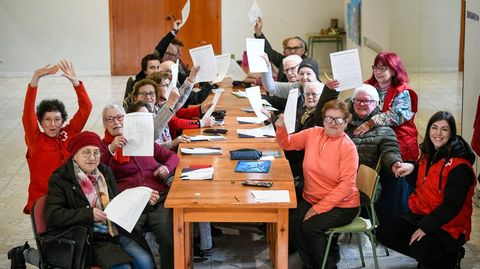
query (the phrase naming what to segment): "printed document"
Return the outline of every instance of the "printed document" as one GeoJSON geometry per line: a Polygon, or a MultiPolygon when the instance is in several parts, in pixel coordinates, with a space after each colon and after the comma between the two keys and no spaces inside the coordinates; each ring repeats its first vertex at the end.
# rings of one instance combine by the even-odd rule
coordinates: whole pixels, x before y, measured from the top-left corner
{"type": "Polygon", "coordinates": [[[352,89],[362,85],[363,81],[362,78],[360,62],[359,58],[358,49],[349,50],[332,53],[330,55],[333,77],[340,82],[340,86],[335,90],[342,91],[348,89],[352,89]]]}
{"type": "Polygon", "coordinates": [[[165,93],[165,97],[167,100],[169,96],[172,89],[176,87],[177,87],[178,76],[179,68],[179,61],[177,58],[177,62],[171,66],[171,70],[172,78],[170,85],[167,88],[167,89],[165,93]]]}
{"type": "Polygon", "coordinates": [[[227,53],[225,54],[215,56],[216,60],[217,68],[217,76],[213,83],[218,83],[222,81],[226,76],[228,72],[230,63],[230,58],[231,54],[227,53]]]}
{"type": "Polygon", "coordinates": [[[297,109],[298,94],[299,94],[298,88],[296,88],[291,90],[290,89],[286,105],[284,112],[284,119],[287,131],[290,134],[294,132],[295,132],[296,117],[297,109]]]}
{"type": "Polygon", "coordinates": [[[199,47],[190,49],[190,55],[194,66],[201,66],[196,76],[195,83],[202,82],[207,82],[214,81],[217,76],[217,68],[216,59],[214,55],[213,48],[211,44],[199,47]]]}
{"type": "Polygon", "coordinates": [[[246,96],[248,99],[252,108],[254,111],[259,121],[263,121],[269,118],[266,115],[261,112],[262,107],[262,101],[260,92],[260,88],[259,86],[255,86],[246,89],[246,96]]]}
{"type": "Polygon", "coordinates": [[[268,70],[265,60],[260,56],[264,53],[265,39],[247,38],[246,41],[247,57],[248,59],[249,69],[251,73],[260,73],[267,72],[268,70]]]}
{"type": "Polygon", "coordinates": [[[126,156],[153,156],[154,148],[154,131],[153,114],[148,112],[135,112],[133,113],[129,113],[125,115],[123,130],[123,135],[127,140],[127,142],[123,148],[123,154],[126,156]]]}
{"type": "Polygon", "coordinates": [[[231,77],[234,80],[239,81],[243,81],[246,77],[247,76],[246,74],[241,67],[234,59],[230,59],[230,64],[228,69],[227,76],[231,77]]]}

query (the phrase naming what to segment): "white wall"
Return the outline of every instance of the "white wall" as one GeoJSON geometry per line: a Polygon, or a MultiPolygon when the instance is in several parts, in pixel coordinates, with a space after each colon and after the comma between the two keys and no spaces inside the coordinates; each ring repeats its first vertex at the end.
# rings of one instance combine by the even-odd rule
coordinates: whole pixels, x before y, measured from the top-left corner
{"type": "Polygon", "coordinates": [[[0,0],[0,62],[0,75],[30,75],[35,69],[48,63],[54,63],[61,59],[66,57],[74,63],[78,73],[106,75],[110,75],[110,58],[108,0],[84,0],[80,1],[68,0],[0,0]]]}
{"type": "MultiPolygon", "coordinates": [[[[343,2],[336,0],[304,0],[300,1],[284,0],[256,0],[263,13],[264,24],[263,31],[268,40],[274,49],[282,53],[282,42],[286,37],[293,36],[299,36],[306,40],[306,33],[314,33],[330,26],[330,18],[339,18],[339,27],[343,27],[343,2]]],[[[236,59],[241,59],[242,52],[245,48],[245,37],[253,37],[253,26],[249,25],[247,14],[252,4],[252,1],[241,0],[243,1],[222,0],[222,48],[224,53],[229,52],[235,54],[236,59]]],[[[336,47],[333,43],[315,44],[315,57],[319,62],[320,68],[330,67],[329,53],[335,51],[336,47]]]]}
{"type": "Polygon", "coordinates": [[[390,49],[400,55],[402,61],[409,72],[453,72],[458,71],[458,60],[460,29],[460,22],[461,6],[460,1],[444,0],[405,0],[401,1],[388,1],[390,4],[390,45],[390,49]]]}

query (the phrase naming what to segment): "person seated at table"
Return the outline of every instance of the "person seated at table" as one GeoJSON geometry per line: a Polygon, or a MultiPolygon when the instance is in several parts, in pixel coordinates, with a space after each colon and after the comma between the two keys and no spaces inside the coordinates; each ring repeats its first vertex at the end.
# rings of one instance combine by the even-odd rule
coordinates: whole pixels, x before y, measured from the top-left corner
{"type": "Polygon", "coordinates": [[[389,126],[376,126],[370,129],[366,133],[359,135],[355,135],[354,132],[359,126],[381,112],[378,105],[379,101],[379,96],[377,90],[372,86],[368,84],[364,84],[354,89],[352,97],[347,100],[352,117],[347,126],[346,132],[355,144],[359,155],[360,164],[364,164],[375,170],[381,156],[381,168],[379,172],[381,189],[379,197],[375,204],[375,210],[380,223],[399,216],[407,211],[407,202],[409,189],[405,178],[395,178],[394,172],[403,162],[395,133],[389,126]]]}
{"type": "Polygon", "coordinates": [[[47,193],[48,187],[48,179],[54,170],[62,164],[70,157],[70,153],[67,149],[67,144],[73,135],[80,133],[87,121],[92,108],[92,104],[82,82],[78,79],[72,63],[62,59],[57,65],[52,66],[48,65],[39,69],[35,70],[27,89],[22,118],[22,122],[25,133],[25,141],[27,148],[26,157],[30,173],[30,181],[28,189],[28,199],[23,211],[26,214],[30,214],[31,207],[35,201],[43,195],[47,193]],[[50,99],[42,100],[35,109],[35,103],[40,79],[48,75],[55,74],[59,68],[63,72],[62,76],[68,79],[74,88],[78,101],[78,110],[68,124],[64,125],[68,117],[67,112],[63,103],[56,99],[50,99]]]}
{"type": "MultiPolygon", "coordinates": [[[[324,127],[313,127],[294,134],[288,135],[283,116],[281,114],[276,122],[276,138],[279,145],[285,150],[305,150],[305,158],[303,163],[304,183],[303,195],[299,201],[297,213],[301,222],[298,226],[297,233],[298,250],[306,268],[321,268],[327,241],[325,233],[328,229],[348,224],[354,219],[358,212],[360,203],[359,192],[356,186],[356,178],[359,158],[355,145],[344,131],[347,125],[347,120],[350,116],[347,105],[343,101],[333,100],[326,103],[323,109],[324,127]]],[[[327,268],[336,268],[335,259],[336,253],[332,253],[327,262],[327,268]]]]}
{"type": "MultiPolygon", "coordinates": [[[[146,243],[141,234],[135,233],[131,234],[107,219],[104,209],[113,198],[119,193],[115,179],[110,168],[100,163],[101,149],[103,145],[101,139],[96,133],[85,131],[74,136],[68,143],[68,150],[72,153],[72,157],[56,170],[50,178],[45,207],[45,215],[49,234],[60,234],[71,226],[80,225],[87,225],[91,227],[93,232],[92,250],[93,254],[93,260],[91,265],[96,265],[105,268],[155,268],[153,258],[149,252],[146,243]]],[[[149,203],[153,205],[159,200],[159,193],[155,190],[150,197],[149,203]]]]}
{"type": "Polygon", "coordinates": [[[173,152],[153,142],[154,152],[154,156],[124,156],[122,148],[128,143],[127,139],[123,136],[123,124],[125,112],[121,106],[115,105],[107,105],[103,110],[102,114],[103,122],[105,129],[105,136],[102,141],[107,148],[101,158],[102,163],[106,164],[112,169],[120,191],[130,188],[141,186],[146,186],[158,192],[160,197],[156,204],[152,206],[147,205],[140,217],[134,230],[143,234],[146,226],[155,236],[156,240],[159,245],[161,268],[173,269],[173,257],[172,210],[164,207],[164,202],[173,178],[174,171],[179,162],[177,155],[173,152]]]}
{"type": "Polygon", "coordinates": [[[265,41],[265,52],[268,56],[268,57],[272,62],[278,69],[277,81],[282,82],[286,82],[291,81],[287,78],[288,74],[284,71],[289,69],[283,68],[283,58],[290,55],[297,55],[304,59],[306,58],[307,48],[306,42],[301,38],[297,36],[287,38],[282,42],[283,48],[283,54],[280,53],[274,50],[266,38],[262,31],[263,26],[263,22],[262,18],[258,18],[255,24],[254,29],[255,30],[254,37],[266,40],[265,41]]]}
{"type": "MultiPolygon", "coordinates": [[[[303,59],[297,55],[290,55],[285,57],[282,61],[284,70],[283,70],[286,75],[289,82],[298,82],[298,68],[303,59]]],[[[276,89],[276,83],[273,77],[272,68],[267,55],[265,52],[262,56],[268,64],[267,65],[268,71],[261,74],[262,85],[267,89],[276,89]]],[[[271,90],[274,92],[276,90],[271,90]]]]}
{"type": "Polygon", "coordinates": [[[475,174],[472,166],[476,157],[470,146],[461,136],[457,135],[455,119],[450,112],[440,111],[430,117],[427,125],[423,144],[421,144],[420,159],[414,163],[404,163],[396,171],[396,176],[406,176],[409,183],[416,186],[415,191],[410,195],[408,203],[408,212],[397,218],[385,223],[381,223],[377,230],[377,238],[384,245],[418,261],[418,268],[426,269],[430,268],[441,269],[460,268],[460,262],[466,252],[462,246],[470,239],[472,220],[472,203],[476,182],[475,174]]]}

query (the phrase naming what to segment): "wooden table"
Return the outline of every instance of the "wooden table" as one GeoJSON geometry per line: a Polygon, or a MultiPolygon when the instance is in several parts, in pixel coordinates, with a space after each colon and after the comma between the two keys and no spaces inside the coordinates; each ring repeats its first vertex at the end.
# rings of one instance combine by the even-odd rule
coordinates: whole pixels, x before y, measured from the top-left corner
{"type": "MultiPolygon", "coordinates": [[[[293,179],[288,162],[282,153],[282,157],[274,159],[269,173],[235,173],[234,168],[237,162],[230,160],[229,150],[241,148],[254,148],[262,150],[281,150],[274,138],[238,138],[236,134],[236,128],[250,128],[259,127],[254,124],[238,125],[235,120],[235,116],[254,116],[254,114],[247,113],[240,110],[241,107],[248,107],[248,100],[244,98],[238,98],[230,94],[231,89],[227,88],[216,107],[227,110],[227,117],[223,128],[228,129],[227,140],[223,141],[201,142],[196,142],[181,144],[180,147],[195,147],[218,146],[223,149],[223,155],[205,155],[201,156],[183,155],[179,153],[180,163],[176,171],[175,178],[165,202],[165,207],[173,209],[175,269],[193,268],[192,254],[192,223],[197,222],[267,222],[267,241],[270,247],[270,256],[276,269],[288,269],[288,209],[296,207],[296,200],[293,179]],[[272,181],[274,185],[268,190],[288,190],[290,198],[290,203],[258,203],[250,192],[260,188],[243,186],[240,181],[245,179],[256,179],[272,181]],[[181,169],[192,164],[210,164],[214,167],[215,171],[213,180],[199,181],[180,180],[181,169]]],[[[186,135],[195,135],[201,133],[201,129],[185,130],[186,135]]]]}

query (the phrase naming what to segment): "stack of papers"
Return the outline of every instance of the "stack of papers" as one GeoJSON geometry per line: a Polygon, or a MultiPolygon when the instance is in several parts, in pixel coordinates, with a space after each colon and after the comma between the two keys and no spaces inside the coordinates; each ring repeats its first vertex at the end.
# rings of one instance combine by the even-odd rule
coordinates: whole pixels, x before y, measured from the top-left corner
{"type": "Polygon", "coordinates": [[[275,128],[274,130],[273,124],[269,124],[269,125],[263,127],[250,129],[237,129],[237,133],[240,139],[241,138],[247,138],[268,137],[276,137],[275,128]]]}
{"type": "Polygon", "coordinates": [[[194,142],[195,141],[213,141],[226,140],[226,138],[222,135],[199,135],[195,136],[191,136],[189,137],[190,141],[194,142]]]}
{"type": "Polygon", "coordinates": [[[236,92],[230,92],[237,97],[242,98],[246,98],[247,96],[246,97],[246,92],[244,91],[240,91],[236,92]]]}
{"type": "Polygon", "coordinates": [[[290,199],[288,190],[266,190],[262,191],[251,191],[252,196],[254,197],[256,202],[261,203],[276,203],[274,202],[281,203],[289,203],[290,199]]]}
{"type": "MultiPolygon", "coordinates": [[[[244,107],[246,108],[241,108],[241,110],[245,112],[252,113],[254,112],[253,108],[249,107],[244,107]]],[[[263,108],[269,111],[277,111],[279,110],[271,106],[264,106],[263,108]]],[[[264,100],[262,101],[266,101],[266,102],[268,101],[264,100]]]]}
{"type": "Polygon", "coordinates": [[[237,120],[239,124],[254,124],[263,123],[264,121],[263,119],[256,117],[236,117],[236,121],[237,120]]]}
{"type": "Polygon", "coordinates": [[[202,155],[219,154],[223,154],[223,152],[221,148],[219,147],[210,147],[208,148],[181,148],[181,152],[182,154],[193,155],[202,155]]]}
{"type": "Polygon", "coordinates": [[[213,167],[210,167],[206,168],[202,168],[198,169],[190,168],[186,168],[182,169],[182,172],[180,176],[180,179],[185,180],[209,180],[213,179],[214,169],[213,167]]]}

